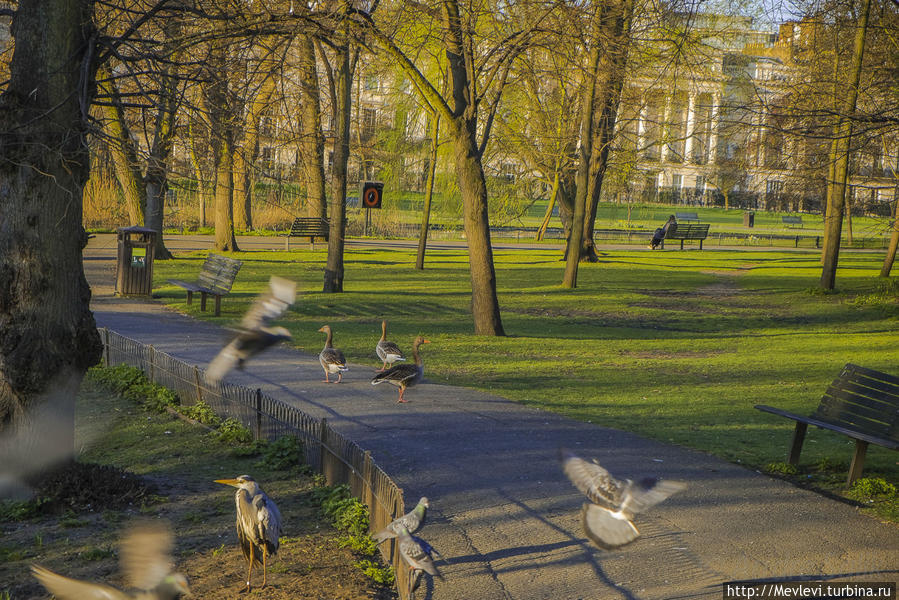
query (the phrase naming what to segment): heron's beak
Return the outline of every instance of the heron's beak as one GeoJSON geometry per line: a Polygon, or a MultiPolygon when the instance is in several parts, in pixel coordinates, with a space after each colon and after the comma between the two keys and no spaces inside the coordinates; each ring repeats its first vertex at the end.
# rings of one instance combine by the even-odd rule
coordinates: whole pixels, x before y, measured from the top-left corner
{"type": "Polygon", "coordinates": [[[214,480],[214,482],[235,487],[239,487],[241,482],[237,479],[222,479],[220,480],[214,480]]]}

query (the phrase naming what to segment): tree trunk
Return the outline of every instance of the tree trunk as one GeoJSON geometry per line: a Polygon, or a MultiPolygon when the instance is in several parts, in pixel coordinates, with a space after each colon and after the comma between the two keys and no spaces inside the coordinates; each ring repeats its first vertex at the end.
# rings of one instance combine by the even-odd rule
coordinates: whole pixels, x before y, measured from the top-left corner
{"type": "Polygon", "coordinates": [[[268,75],[260,85],[250,106],[245,119],[244,135],[239,146],[235,149],[234,177],[235,228],[244,231],[252,230],[253,226],[252,213],[253,190],[255,179],[252,174],[255,160],[258,154],[259,136],[259,125],[262,114],[268,106],[275,89],[276,82],[274,76],[268,75]]]}
{"type": "Polygon", "coordinates": [[[302,34],[297,37],[300,66],[300,80],[302,136],[300,151],[302,156],[306,187],[307,204],[311,207],[311,216],[326,218],[328,213],[325,189],[324,160],[324,137],[322,132],[320,92],[314,44],[311,36],[302,34]]]}
{"type": "Polygon", "coordinates": [[[0,97],[0,299],[0,427],[34,433],[30,443],[74,447],[74,399],[85,371],[100,360],[102,346],[90,308],[90,290],[82,269],[82,250],[88,240],[82,225],[82,191],[89,175],[89,154],[87,149],[88,107],[92,101],[95,69],[92,6],[90,0],[20,0],[12,30],[16,42],[7,87],[0,97]],[[63,428],[72,438],[48,440],[39,423],[31,423],[28,414],[50,395],[60,403],[59,412],[71,426],[63,428]]]}
{"type": "Polygon", "coordinates": [[[429,229],[429,223],[435,177],[439,138],[439,125],[440,119],[439,114],[431,114],[430,132],[431,134],[431,143],[428,161],[426,186],[424,204],[422,210],[422,222],[420,232],[415,269],[423,270],[429,229]]]}
{"type": "MultiPolygon", "coordinates": [[[[163,260],[174,258],[165,245],[163,233],[164,223],[165,198],[168,187],[167,173],[174,142],[176,109],[179,103],[177,97],[177,81],[172,71],[174,65],[168,65],[161,74],[162,87],[154,131],[154,138],[149,154],[146,174],[144,178],[146,199],[145,222],[147,227],[157,232],[157,237],[154,258],[163,260]]],[[[173,33],[167,30],[167,35],[173,33]]]]}
{"type": "Polygon", "coordinates": [[[323,293],[338,293],[343,291],[346,202],[350,133],[351,91],[352,75],[350,65],[348,21],[344,21],[341,31],[342,40],[335,50],[337,67],[336,76],[336,99],[337,103],[335,107],[336,123],[330,216],[328,254],[324,278],[323,293]]]}
{"type": "Polygon", "coordinates": [[[490,238],[486,183],[474,137],[474,128],[462,117],[451,124],[453,132],[455,153],[455,167],[463,204],[463,226],[469,252],[470,276],[472,288],[472,300],[471,305],[476,335],[504,336],[496,290],[496,279],[490,238]]]}
{"type": "Polygon", "coordinates": [[[189,152],[192,166],[197,182],[199,227],[206,227],[207,222],[206,213],[207,202],[209,195],[208,187],[205,182],[204,175],[196,149],[196,139],[194,134],[193,119],[189,123],[189,152]]]}
{"type": "Polygon", "coordinates": [[[552,188],[546,211],[542,221],[537,231],[536,236],[536,241],[542,241],[544,238],[553,214],[559,190],[560,182],[560,166],[557,160],[555,168],[552,188]]]}
{"type": "Polygon", "coordinates": [[[623,84],[630,43],[630,24],[635,0],[621,0],[616,4],[603,6],[602,10],[604,14],[601,22],[602,34],[594,41],[598,44],[605,40],[607,44],[597,67],[598,87],[598,107],[597,124],[594,130],[595,139],[592,144],[591,171],[588,199],[585,215],[584,231],[581,249],[581,259],[596,263],[598,259],[593,238],[597,212],[611,148],[623,84]]]}
{"type": "Polygon", "coordinates": [[[218,148],[216,155],[216,182],[214,198],[215,211],[214,216],[215,235],[214,242],[214,249],[220,251],[239,251],[234,231],[233,210],[233,154],[230,130],[221,131],[217,144],[218,148]]]}
{"type": "Polygon", "coordinates": [[[117,179],[129,217],[130,225],[144,225],[144,212],[146,204],[145,190],[134,141],[130,132],[124,110],[121,104],[118,89],[108,69],[101,67],[98,71],[98,88],[108,98],[104,99],[108,104],[103,107],[105,114],[104,127],[110,139],[109,147],[117,179]]]}
{"type": "Polygon", "coordinates": [[[899,199],[894,199],[894,213],[891,225],[891,235],[889,245],[880,274],[881,277],[889,277],[899,246],[899,199]]]}
{"type": "Polygon", "coordinates": [[[579,263],[583,244],[591,169],[592,145],[594,141],[593,131],[597,76],[601,58],[600,40],[602,8],[594,8],[592,46],[590,53],[588,77],[584,84],[581,103],[580,144],[578,151],[578,163],[576,183],[576,193],[571,228],[566,249],[566,264],[562,284],[563,288],[576,288],[579,263]]]}
{"type": "Polygon", "coordinates": [[[834,140],[836,159],[833,172],[835,178],[827,185],[832,186],[828,194],[829,203],[825,227],[825,241],[823,255],[822,275],[819,284],[822,289],[833,290],[835,286],[835,279],[838,262],[847,183],[852,130],[851,116],[855,113],[857,103],[871,0],[864,0],[861,17],[856,33],[853,60],[849,79],[850,83],[845,103],[835,130],[834,140]]]}

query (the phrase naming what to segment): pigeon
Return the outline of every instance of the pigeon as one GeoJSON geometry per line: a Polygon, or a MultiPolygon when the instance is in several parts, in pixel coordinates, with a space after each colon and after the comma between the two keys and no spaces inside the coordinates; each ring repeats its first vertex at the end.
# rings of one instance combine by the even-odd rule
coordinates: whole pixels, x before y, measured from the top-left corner
{"type": "Polygon", "coordinates": [[[172,572],[171,554],[174,544],[174,538],[169,526],[150,522],[136,525],[124,536],[121,546],[121,567],[129,587],[137,591],[127,593],[107,585],[69,578],[38,565],[32,565],[31,572],[49,592],[61,600],[175,600],[190,595],[188,581],[183,574],[172,572]]]}
{"type": "Polygon", "coordinates": [[[661,502],[673,494],[684,489],[687,485],[682,482],[649,478],[636,482],[628,479],[623,481],[616,479],[596,462],[589,462],[569,453],[563,453],[562,460],[564,472],[578,490],[585,494],[590,502],[583,505],[581,512],[581,522],[587,537],[601,549],[615,549],[634,541],[640,534],[633,522],[634,516],[661,502]]]}
{"type": "Polygon", "coordinates": [[[233,368],[242,369],[246,360],[285,339],[291,339],[291,335],[285,327],[269,327],[270,322],[282,315],[294,302],[296,297],[296,282],[272,275],[269,282],[269,289],[263,294],[259,296],[241,321],[238,334],[225,346],[211,362],[205,374],[206,381],[213,385],[217,383],[233,368]]]}
{"type": "Polygon", "coordinates": [[[371,381],[371,385],[377,385],[381,383],[386,382],[397,387],[399,391],[397,403],[404,403],[408,401],[404,399],[405,389],[418,383],[423,377],[423,363],[419,353],[419,348],[422,343],[431,343],[419,335],[413,343],[413,350],[414,364],[405,363],[394,366],[376,375],[371,381]]]}
{"type": "Polygon", "coordinates": [[[412,511],[394,520],[385,527],[372,535],[374,541],[379,544],[389,539],[397,537],[399,527],[405,527],[409,533],[413,533],[421,527],[424,521],[426,512],[429,506],[428,498],[422,497],[412,511]]]}
{"type": "Polygon", "coordinates": [[[384,371],[395,362],[407,360],[397,344],[386,339],[386,321],[382,321],[381,325],[382,329],[382,334],[376,346],[376,352],[378,356],[383,362],[382,368],[377,371],[380,372],[384,371]]]}
{"type": "Polygon", "coordinates": [[[330,327],[327,324],[319,329],[319,331],[327,334],[325,345],[319,356],[321,365],[326,375],[324,382],[331,383],[329,378],[330,374],[336,373],[338,377],[337,381],[332,383],[341,383],[342,373],[348,370],[345,357],[342,351],[333,347],[332,342],[333,335],[330,327]]]}
{"type": "Polygon", "coordinates": [[[409,589],[410,595],[416,586],[421,572],[425,572],[434,577],[443,578],[434,564],[432,554],[439,556],[434,549],[420,538],[410,535],[406,527],[400,525],[397,529],[397,536],[399,553],[402,558],[409,566],[411,570],[409,582],[409,589]]]}

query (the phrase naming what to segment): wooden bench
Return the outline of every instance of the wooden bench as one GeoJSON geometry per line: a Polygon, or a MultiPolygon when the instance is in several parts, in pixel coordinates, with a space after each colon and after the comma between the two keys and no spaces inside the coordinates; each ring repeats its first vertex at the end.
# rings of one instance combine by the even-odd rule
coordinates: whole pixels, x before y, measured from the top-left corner
{"type": "Polygon", "coordinates": [[[180,280],[169,279],[168,282],[181,287],[187,290],[187,304],[191,305],[194,292],[199,292],[201,296],[201,311],[205,311],[207,295],[215,297],[215,317],[220,315],[221,298],[230,291],[237,274],[243,261],[210,253],[202,266],[196,282],[187,282],[180,280]]]}
{"type": "Polygon", "coordinates": [[[685,222],[699,222],[699,218],[697,212],[678,212],[675,217],[678,222],[684,221],[685,222]]]}
{"type": "Polygon", "coordinates": [[[800,216],[784,215],[786,216],[782,216],[782,222],[784,226],[788,228],[793,227],[797,227],[802,228],[803,224],[802,217],[800,216]]]}
{"type": "Polygon", "coordinates": [[[703,240],[707,238],[710,225],[697,223],[693,224],[688,224],[674,223],[668,229],[664,239],[662,241],[661,246],[664,250],[664,244],[666,240],[680,240],[680,249],[683,250],[685,240],[698,240],[701,251],[703,240]]]}
{"type": "Polygon", "coordinates": [[[855,440],[855,450],[846,483],[850,484],[861,475],[868,445],[874,444],[895,450],[899,449],[899,377],[864,368],[850,363],[846,365],[826,390],[816,411],[809,417],[799,415],[765,405],[755,405],[756,409],[794,420],[796,424],[788,457],[789,464],[797,465],[808,425],[813,425],[843,434],[855,440]]]}
{"type": "Polygon", "coordinates": [[[319,217],[298,217],[294,219],[290,232],[286,234],[285,247],[288,251],[290,248],[290,237],[309,237],[310,244],[314,244],[315,238],[320,237],[327,241],[329,238],[329,223],[327,219],[319,217]]]}

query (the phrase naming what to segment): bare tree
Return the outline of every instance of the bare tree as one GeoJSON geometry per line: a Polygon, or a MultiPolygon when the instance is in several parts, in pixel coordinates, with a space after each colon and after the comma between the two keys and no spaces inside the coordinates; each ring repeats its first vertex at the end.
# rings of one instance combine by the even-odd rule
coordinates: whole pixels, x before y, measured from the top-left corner
{"type": "MultiPolygon", "coordinates": [[[[423,28],[432,23],[439,27],[436,37],[445,49],[449,65],[450,89],[449,98],[445,97],[423,72],[400,46],[400,36],[391,36],[368,15],[361,15],[360,22],[380,47],[399,64],[423,100],[445,120],[454,149],[456,175],[463,200],[463,224],[469,251],[469,262],[472,291],[472,312],[476,335],[504,335],[496,289],[496,279],[489,228],[487,187],[482,160],[491,132],[494,117],[507,82],[512,61],[522,52],[535,29],[546,14],[534,14],[527,25],[490,42],[477,35],[489,26],[486,22],[479,26],[475,23],[486,15],[470,11],[463,16],[461,3],[447,0],[436,7],[415,4],[416,15],[403,10],[386,26],[400,28],[405,24],[418,23],[421,16],[428,22],[423,28]]],[[[418,36],[410,36],[416,47],[420,47],[418,36]]],[[[500,27],[508,21],[496,20],[492,24],[500,27]]]]}

